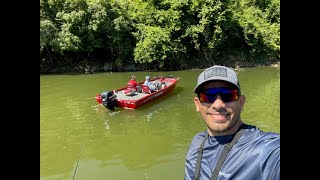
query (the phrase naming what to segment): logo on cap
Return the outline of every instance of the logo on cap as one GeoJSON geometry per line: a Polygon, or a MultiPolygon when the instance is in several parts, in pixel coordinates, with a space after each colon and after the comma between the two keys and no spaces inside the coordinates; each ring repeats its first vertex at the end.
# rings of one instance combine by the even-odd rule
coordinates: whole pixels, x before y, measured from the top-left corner
{"type": "Polygon", "coordinates": [[[212,68],[211,68],[205,71],[204,74],[204,80],[205,80],[214,76],[228,77],[227,76],[227,69],[222,67],[214,67],[212,68]]]}

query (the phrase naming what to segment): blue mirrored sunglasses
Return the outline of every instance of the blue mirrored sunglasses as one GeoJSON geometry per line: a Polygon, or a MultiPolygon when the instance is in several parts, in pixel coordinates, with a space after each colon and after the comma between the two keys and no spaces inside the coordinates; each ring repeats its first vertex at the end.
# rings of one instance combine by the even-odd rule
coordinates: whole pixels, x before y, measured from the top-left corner
{"type": "Polygon", "coordinates": [[[212,103],[216,100],[217,96],[218,95],[219,95],[222,101],[228,103],[226,102],[236,101],[238,100],[240,95],[240,91],[238,89],[225,87],[221,87],[217,88],[210,88],[200,92],[199,94],[198,92],[198,97],[200,101],[201,102],[212,103]]]}

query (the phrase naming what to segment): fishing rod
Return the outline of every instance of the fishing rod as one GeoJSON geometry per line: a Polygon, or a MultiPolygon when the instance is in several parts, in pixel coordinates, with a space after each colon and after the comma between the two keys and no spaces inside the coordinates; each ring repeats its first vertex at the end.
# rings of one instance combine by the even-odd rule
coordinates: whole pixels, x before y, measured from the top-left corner
{"type": "Polygon", "coordinates": [[[82,154],[85,144],[85,142],[84,142],[81,149],[80,154],[79,152],[79,157],[77,162],[76,167],[73,174],[72,180],[74,180],[76,176],[77,171],[80,159],[81,159],[82,154]]]}

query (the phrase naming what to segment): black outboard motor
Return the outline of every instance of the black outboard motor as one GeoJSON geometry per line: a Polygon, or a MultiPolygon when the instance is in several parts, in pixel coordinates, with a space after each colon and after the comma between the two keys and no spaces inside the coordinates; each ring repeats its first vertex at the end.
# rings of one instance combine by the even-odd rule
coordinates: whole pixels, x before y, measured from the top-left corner
{"type": "Polygon", "coordinates": [[[114,110],[115,109],[113,108],[118,106],[116,100],[116,96],[113,91],[105,91],[101,93],[101,97],[102,103],[106,108],[110,110],[114,110]]]}

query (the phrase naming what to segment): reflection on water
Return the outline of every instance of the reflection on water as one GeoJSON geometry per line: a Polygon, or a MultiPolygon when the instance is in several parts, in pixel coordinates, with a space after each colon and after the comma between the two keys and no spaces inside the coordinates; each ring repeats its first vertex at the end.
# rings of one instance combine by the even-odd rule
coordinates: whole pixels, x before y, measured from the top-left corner
{"type": "MultiPolygon", "coordinates": [[[[71,179],[76,173],[75,179],[80,180],[94,179],[98,180],[111,179],[128,179],[132,180],[151,179],[183,179],[184,173],[184,159],[190,142],[195,134],[206,128],[199,114],[196,113],[193,101],[194,95],[193,91],[199,71],[177,71],[173,72],[148,72],[148,76],[164,76],[171,74],[181,79],[172,93],[145,105],[136,110],[129,110],[118,108],[114,111],[110,111],[102,105],[97,104],[94,98],[96,94],[106,90],[114,89],[123,85],[133,73],[140,80],[144,80],[146,72],[105,73],[84,75],[41,76],[40,81],[40,172],[40,179],[71,179]]],[[[242,117],[245,122],[259,126],[263,130],[280,132],[279,83],[279,69],[271,68],[248,68],[238,73],[242,89],[242,93],[246,95],[246,102],[242,117]]]]}

